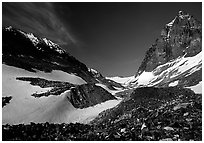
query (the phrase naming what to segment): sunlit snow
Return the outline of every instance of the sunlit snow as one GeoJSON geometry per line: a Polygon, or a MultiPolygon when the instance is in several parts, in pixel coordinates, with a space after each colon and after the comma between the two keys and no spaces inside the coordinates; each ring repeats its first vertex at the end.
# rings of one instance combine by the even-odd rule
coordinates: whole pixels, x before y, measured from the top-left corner
{"type": "Polygon", "coordinates": [[[135,76],[125,77],[121,77],[115,76],[117,77],[106,77],[106,79],[109,79],[121,84],[124,86],[127,86],[131,80],[132,80],[136,77],[135,76]]]}
{"type": "Polygon", "coordinates": [[[81,77],[75,76],[77,75],[67,73],[59,70],[54,70],[50,73],[46,73],[41,71],[37,71],[36,73],[30,72],[26,70],[19,68],[15,68],[17,67],[10,66],[3,64],[2,65],[2,71],[3,75],[2,78],[6,78],[7,75],[9,78],[24,77],[36,77],[43,78],[47,80],[61,81],[65,82],[69,82],[73,84],[79,84],[77,85],[86,84],[86,80],[85,82],[81,77]]]}
{"type": "Polygon", "coordinates": [[[198,94],[202,94],[202,82],[198,82],[200,83],[194,86],[186,87],[189,88],[194,91],[194,92],[198,94]]]}
{"type": "Polygon", "coordinates": [[[178,79],[177,81],[172,82],[168,85],[171,86],[169,87],[174,86],[178,85],[178,81],[179,83],[178,79]]]}
{"type": "Polygon", "coordinates": [[[155,76],[154,75],[152,72],[146,72],[144,71],[141,75],[136,78],[138,83],[138,85],[145,85],[149,84],[152,79],[154,79],[155,76]]]}
{"type": "MultiPolygon", "coordinates": [[[[2,65],[2,75],[3,73],[2,80],[3,84],[2,85],[2,97],[8,96],[12,96],[11,102],[2,108],[2,124],[17,124],[22,123],[26,124],[30,122],[34,122],[38,123],[42,122],[65,123],[76,122],[87,123],[93,119],[101,112],[106,109],[111,108],[117,105],[121,100],[112,100],[90,107],[82,109],[76,109],[69,101],[67,97],[70,93],[70,90],[66,91],[60,95],[57,96],[51,95],[47,97],[36,98],[30,95],[37,92],[38,93],[45,92],[51,88],[41,88],[38,86],[33,86],[28,82],[24,81],[16,80],[16,77],[21,76],[26,76],[31,77],[34,73],[29,72],[25,70],[5,65],[2,65]]],[[[37,75],[46,79],[50,76],[44,77],[46,76],[41,73],[37,75]]],[[[58,77],[64,81],[66,78],[58,77]]],[[[55,74],[51,78],[57,79],[57,77],[53,77],[55,74]]],[[[67,74],[59,74],[63,76],[67,74]]],[[[67,81],[71,81],[68,78],[67,81]]],[[[80,83],[81,85],[81,80],[80,83]]]]}

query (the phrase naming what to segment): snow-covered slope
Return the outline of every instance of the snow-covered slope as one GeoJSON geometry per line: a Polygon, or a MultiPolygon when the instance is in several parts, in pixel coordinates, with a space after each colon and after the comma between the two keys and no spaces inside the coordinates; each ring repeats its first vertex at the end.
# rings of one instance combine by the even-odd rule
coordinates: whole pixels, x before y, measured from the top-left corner
{"type": "Polygon", "coordinates": [[[171,86],[190,87],[200,85],[202,81],[202,24],[196,19],[192,16],[185,12],[179,11],[178,15],[173,19],[170,23],[166,24],[162,30],[160,35],[155,42],[149,49],[146,53],[144,59],[141,64],[136,74],[136,78],[132,79],[129,83],[129,87],[148,86],[166,87],[171,86]]]}
{"type": "Polygon", "coordinates": [[[35,77],[40,77],[53,80],[63,81],[70,82],[76,84],[85,84],[85,81],[79,77],[75,76],[65,73],[57,71],[53,71],[53,73],[48,73],[48,74],[41,72],[34,73],[21,69],[5,65],[2,65],[2,82],[5,84],[2,84],[2,96],[4,97],[8,96],[12,96],[10,103],[3,107],[2,112],[2,118],[3,124],[14,124],[34,122],[38,123],[41,122],[67,123],[74,122],[80,122],[87,123],[95,117],[102,111],[109,108],[113,107],[118,104],[121,100],[112,100],[90,107],[82,109],[78,109],[73,106],[68,99],[69,94],[70,91],[68,90],[58,96],[53,96],[37,98],[30,95],[33,93],[37,93],[46,92],[52,88],[42,88],[38,86],[34,86],[29,83],[24,81],[16,80],[16,77],[22,76],[35,77]]]}
{"type": "MultiPolygon", "coordinates": [[[[9,79],[9,81],[11,80],[16,81],[16,77],[28,77],[43,78],[48,80],[59,81],[68,82],[74,84],[80,85],[82,84],[86,84],[86,81],[85,81],[80,77],[73,74],[71,74],[58,70],[54,70],[50,73],[46,73],[41,71],[31,72],[28,71],[20,68],[15,68],[17,67],[10,66],[3,64],[2,65],[2,77],[4,85],[9,85],[7,80],[9,79]]],[[[4,88],[3,89],[4,91],[4,88]]]]}
{"type": "Polygon", "coordinates": [[[145,71],[130,82],[130,84],[140,86],[159,86],[157,85],[163,86],[161,85],[167,86],[171,86],[182,85],[186,87],[190,86],[191,85],[195,85],[197,84],[202,80],[200,75],[202,68],[202,52],[200,52],[200,53],[192,57],[180,57],[175,60],[171,61],[159,66],[156,68],[151,72],[145,72],[145,71]]]}

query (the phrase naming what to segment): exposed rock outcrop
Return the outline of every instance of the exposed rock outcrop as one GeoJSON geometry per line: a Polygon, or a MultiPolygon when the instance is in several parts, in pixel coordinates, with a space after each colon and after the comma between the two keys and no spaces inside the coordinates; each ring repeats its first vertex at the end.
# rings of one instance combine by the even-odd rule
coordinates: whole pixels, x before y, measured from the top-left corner
{"type": "Polygon", "coordinates": [[[97,86],[93,84],[82,84],[84,85],[79,85],[75,87],[71,88],[71,90],[70,97],[68,97],[70,101],[75,108],[85,108],[91,106],[95,106],[93,105],[99,104],[108,100],[110,100],[117,99],[107,91],[101,87],[97,86]]]}

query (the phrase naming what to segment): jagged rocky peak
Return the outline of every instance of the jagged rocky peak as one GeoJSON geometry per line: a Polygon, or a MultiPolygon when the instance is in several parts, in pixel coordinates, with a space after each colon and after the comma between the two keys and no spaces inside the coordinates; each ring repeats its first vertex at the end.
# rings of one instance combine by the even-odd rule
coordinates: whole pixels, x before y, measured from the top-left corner
{"type": "Polygon", "coordinates": [[[11,32],[16,33],[13,35],[23,36],[28,39],[30,40],[30,43],[31,41],[33,45],[39,50],[40,50],[44,51],[45,49],[40,48],[40,44],[45,44],[43,45],[49,46],[49,48],[54,50],[54,51],[59,53],[60,54],[66,53],[66,51],[61,48],[60,47],[59,45],[46,38],[40,38],[35,35],[32,33],[27,33],[19,29],[17,29],[11,26],[7,26],[9,27],[3,28],[3,31],[9,32],[13,33],[11,32]]]}
{"type": "Polygon", "coordinates": [[[149,49],[146,53],[145,57],[143,61],[136,74],[136,76],[140,75],[143,71],[150,72],[160,65],[164,64],[175,59],[179,57],[185,56],[186,57],[191,57],[197,55],[202,49],[202,26],[200,22],[188,13],[181,11],[179,11],[177,15],[170,23],[166,24],[162,30],[160,35],[159,38],[157,38],[155,42],[149,49]]]}

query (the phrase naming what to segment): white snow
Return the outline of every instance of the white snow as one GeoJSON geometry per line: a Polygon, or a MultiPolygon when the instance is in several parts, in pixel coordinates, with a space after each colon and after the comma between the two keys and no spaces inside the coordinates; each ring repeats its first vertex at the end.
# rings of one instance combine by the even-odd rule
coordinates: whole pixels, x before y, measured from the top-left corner
{"type": "Polygon", "coordinates": [[[124,86],[127,86],[131,80],[132,81],[135,77],[133,74],[133,76],[127,77],[117,77],[119,76],[113,77],[106,77],[106,79],[109,79],[121,84],[124,86]]]}
{"type": "Polygon", "coordinates": [[[46,73],[41,71],[37,71],[36,73],[30,72],[20,68],[15,68],[17,67],[10,66],[3,64],[2,65],[2,71],[3,75],[2,78],[7,77],[7,76],[12,79],[15,79],[17,77],[34,77],[45,78],[43,79],[58,81],[69,82],[73,84],[81,85],[82,84],[86,84],[86,80],[85,82],[81,77],[75,76],[77,75],[67,73],[59,70],[54,70],[50,73],[46,73]]]}
{"type": "Polygon", "coordinates": [[[50,40],[49,40],[46,38],[42,38],[45,43],[49,46],[50,46],[51,50],[52,48],[56,49],[54,50],[61,54],[65,52],[61,49],[60,49],[58,44],[56,44],[50,40]]]}
{"type": "Polygon", "coordinates": [[[199,82],[199,84],[193,86],[187,87],[185,88],[190,88],[192,90],[196,93],[198,94],[202,94],[202,82],[203,81],[199,82]]]}
{"type": "MultiPolygon", "coordinates": [[[[140,75],[135,78],[132,79],[129,83],[129,85],[135,86],[140,85],[153,86],[163,81],[170,81],[168,80],[179,78],[181,75],[185,77],[190,75],[197,71],[201,70],[202,66],[202,52],[201,52],[196,55],[192,57],[179,57],[176,59],[159,66],[151,72],[145,72],[145,71],[140,75]],[[134,84],[137,83],[139,84],[134,84]]],[[[179,83],[176,82],[174,83],[170,83],[170,86],[174,86],[179,83]]]]}
{"type": "Polygon", "coordinates": [[[8,26],[7,28],[6,26],[6,30],[8,30],[8,31],[12,29],[12,26],[8,26]]]}
{"type": "Polygon", "coordinates": [[[40,123],[44,122],[57,123],[76,123],[74,122],[86,123],[90,122],[93,119],[101,112],[105,110],[113,107],[117,105],[122,100],[112,100],[96,105],[95,106],[82,109],[78,109],[74,108],[67,98],[68,95],[69,97],[69,91],[67,91],[63,93],[59,96],[53,96],[37,98],[37,99],[30,96],[31,91],[33,87],[29,88],[29,84],[25,85],[24,85],[17,91],[12,94],[13,98],[9,104],[5,106],[2,110],[2,123],[5,124],[21,124],[19,123],[27,124],[31,122],[40,123]]]}
{"type": "Polygon", "coordinates": [[[185,76],[187,76],[194,73],[196,71],[200,70],[202,67],[202,52],[201,52],[196,55],[192,57],[180,57],[175,60],[164,64],[157,67],[153,72],[155,75],[154,79],[151,81],[153,86],[154,85],[158,83],[158,82],[157,82],[153,82],[158,79],[162,79],[159,82],[164,80],[168,80],[174,78],[179,78],[180,75],[185,73],[185,76]],[[160,72],[162,68],[166,66],[168,66],[169,67],[165,69],[158,75],[156,75],[156,74],[159,70],[160,72]]]}
{"type": "Polygon", "coordinates": [[[171,27],[173,24],[176,18],[176,16],[170,23],[166,24],[167,26],[171,27]]]}
{"type": "Polygon", "coordinates": [[[91,72],[97,74],[98,74],[98,71],[92,68],[88,68],[89,72],[91,72]]]}
{"type": "Polygon", "coordinates": [[[39,42],[38,38],[33,35],[33,33],[29,33],[25,35],[32,41],[32,43],[36,46],[39,42]]]}
{"type": "Polygon", "coordinates": [[[169,85],[169,87],[178,85],[178,81],[179,83],[178,79],[177,81],[171,82],[169,85]]]}
{"type": "MultiPolygon", "coordinates": [[[[41,72],[34,73],[15,67],[9,66],[2,64],[2,97],[8,96],[12,96],[11,102],[2,108],[2,124],[21,124],[19,123],[27,124],[31,122],[41,123],[42,122],[65,123],[75,122],[86,123],[90,122],[93,119],[101,112],[105,110],[113,107],[117,105],[122,100],[112,100],[90,107],[82,109],[76,109],[69,101],[67,97],[70,93],[69,90],[57,96],[55,95],[51,95],[47,97],[35,98],[30,94],[45,92],[52,88],[41,88],[38,86],[34,86],[30,84],[30,83],[26,81],[16,80],[16,77],[27,77],[25,76],[31,77],[38,76],[42,78],[55,80],[70,81],[70,74],[60,72],[49,74],[41,72]]],[[[77,79],[75,83],[81,84],[85,81],[77,79]]]]}
{"type": "Polygon", "coordinates": [[[145,85],[149,84],[152,79],[154,79],[155,76],[154,75],[152,72],[145,72],[145,70],[142,74],[137,77],[136,78],[136,79],[138,83],[138,85],[145,85]]]}
{"type": "Polygon", "coordinates": [[[106,85],[99,83],[97,83],[94,85],[99,86],[103,88],[107,91],[113,95],[117,94],[116,93],[124,91],[126,89],[118,88],[115,90],[113,90],[109,89],[106,85]]]}
{"type": "Polygon", "coordinates": [[[173,75],[172,78],[179,75],[179,74],[183,73],[188,70],[193,70],[191,69],[196,68],[196,70],[198,70],[202,68],[202,52],[201,52],[196,55],[192,57],[185,57],[187,58],[182,57],[180,61],[178,63],[174,64],[175,65],[168,70],[171,70],[172,68],[177,69],[179,70],[177,71],[176,74],[173,75]],[[201,66],[196,66],[199,65],[201,66]]]}
{"type": "Polygon", "coordinates": [[[54,43],[50,40],[49,40],[46,38],[42,38],[43,40],[47,45],[52,47],[52,46],[56,47],[54,46],[58,46],[58,45],[54,43]]]}

